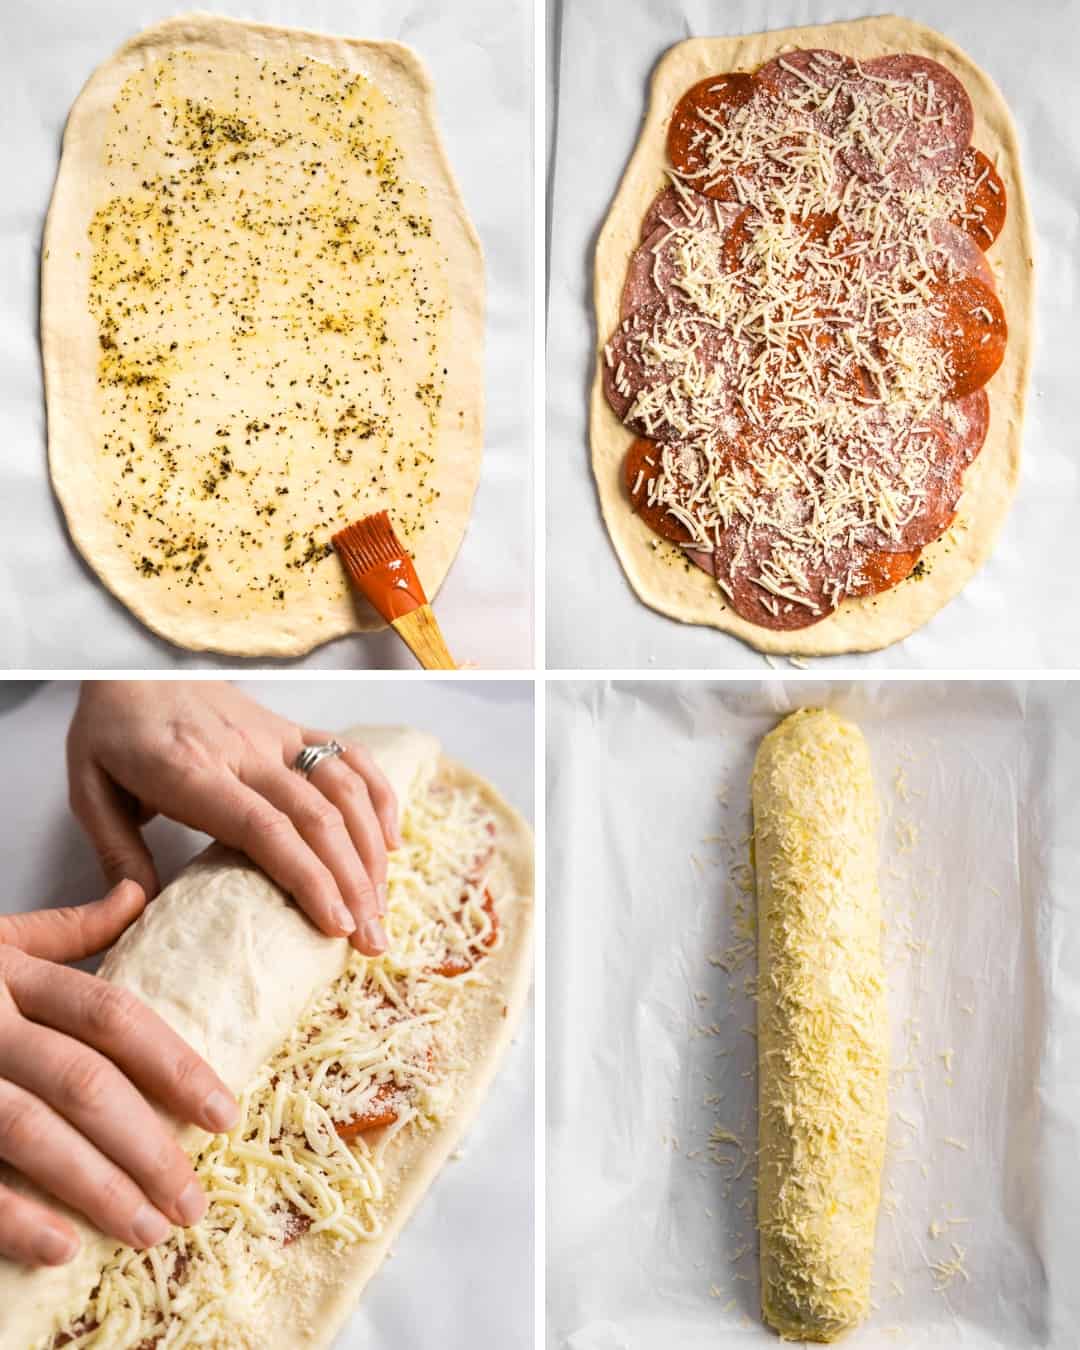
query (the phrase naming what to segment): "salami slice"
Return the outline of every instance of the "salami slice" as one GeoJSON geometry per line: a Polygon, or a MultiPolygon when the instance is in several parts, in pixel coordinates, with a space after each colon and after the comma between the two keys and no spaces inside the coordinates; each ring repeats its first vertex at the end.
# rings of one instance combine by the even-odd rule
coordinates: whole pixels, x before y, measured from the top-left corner
{"type": "Polygon", "coordinates": [[[851,112],[844,131],[842,156],[851,170],[866,182],[881,183],[900,191],[920,186],[957,167],[970,143],[974,120],[973,106],[961,82],[938,62],[908,53],[875,58],[858,66],[857,93],[854,87],[851,112]]]}
{"type": "Polygon", "coordinates": [[[993,290],[995,286],[994,276],[982,252],[968,234],[946,220],[932,221],[921,238],[920,248],[910,239],[875,245],[871,237],[846,231],[842,232],[843,247],[861,267],[863,280],[872,280],[892,274],[896,275],[898,289],[902,292],[911,288],[902,275],[913,264],[920,271],[918,264],[924,260],[938,282],[946,282],[959,275],[971,275],[993,290]]]}
{"type": "Polygon", "coordinates": [[[857,67],[854,61],[833,51],[821,49],[802,49],[780,55],[760,67],[756,74],[757,81],[765,92],[795,116],[803,118],[817,129],[834,139],[838,138],[851,116],[853,105],[852,88],[856,85],[857,67]]]}
{"type": "Polygon", "coordinates": [[[940,265],[942,277],[947,279],[950,273],[974,277],[991,291],[995,292],[995,279],[982,251],[971,235],[949,222],[936,220],[930,225],[929,236],[932,248],[931,258],[940,265]]]}
{"type": "Polygon", "coordinates": [[[620,318],[625,319],[644,306],[660,302],[671,290],[676,269],[671,246],[664,247],[665,241],[672,240],[673,232],[661,224],[637,248],[630,261],[620,303],[620,318]]]}
{"type": "Polygon", "coordinates": [[[698,434],[736,435],[743,424],[737,396],[747,358],[747,346],[716,324],[686,308],[671,309],[664,301],[645,305],[624,320],[604,351],[604,390],[613,411],[636,434],[658,440],[686,439],[698,434]]]}
{"type": "MultiPolygon", "coordinates": [[[[856,553],[845,592],[846,597],[855,598],[876,594],[892,588],[908,577],[918,564],[923,549],[917,548],[908,552],[866,551],[856,553]]],[[[773,613],[770,603],[777,603],[775,597],[760,594],[744,573],[737,572],[733,578],[724,576],[733,590],[732,603],[740,615],[759,626],[788,631],[818,622],[820,618],[811,616],[806,622],[800,622],[796,609],[778,605],[779,613],[773,613]]],[[[686,548],[685,555],[699,568],[714,578],[727,559],[726,547],[717,551],[686,548]]]]}
{"type": "MultiPolygon", "coordinates": [[[[907,508],[903,518],[888,527],[872,527],[861,532],[859,542],[875,551],[902,553],[928,545],[939,538],[953,521],[962,491],[962,476],[965,462],[941,426],[931,425],[910,432],[911,439],[918,444],[925,468],[920,482],[908,484],[907,496],[914,498],[917,488],[919,495],[916,509],[907,508]]],[[[897,464],[882,464],[883,476],[901,484],[907,475],[897,473],[897,464]]],[[[908,456],[907,462],[910,466],[916,462],[916,456],[908,456]]],[[[866,460],[873,463],[873,456],[867,453],[866,460]]]]}
{"type": "Polygon", "coordinates": [[[649,206],[642,223],[641,236],[642,241],[659,228],[673,229],[700,226],[708,223],[705,213],[713,210],[713,201],[686,187],[677,188],[669,185],[660,191],[649,206]]]}
{"type": "Polygon", "coordinates": [[[638,247],[630,261],[622,295],[620,317],[625,318],[641,307],[662,299],[677,305],[690,304],[704,315],[720,318],[728,311],[733,287],[731,280],[724,275],[722,247],[723,229],[740,212],[737,206],[709,202],[710,210],[697,225],[671,229],[661,225],[638,247]]]}
{"type": "Polygon", "coordinates": [[[942,420],[946,434],[951,440],[955,451],[961,459],[965,467],[971,464],[981,451],[989,429],[989,399],[985,388],[979,388],[971,393],[953,401],[946,406],[942,420]]]}
{"type": "Polygon", "coordinates": [[[736,525],[723,533],[713,559],[714,575],[730,589],[729,600],[735,612],[751,623],[777,631],[791,631],[813,625],[827,616],[835,607],[826,590],[828,578],[824,569],[814,568],[785,545],[781,536],[769,527],[736,525]]]}

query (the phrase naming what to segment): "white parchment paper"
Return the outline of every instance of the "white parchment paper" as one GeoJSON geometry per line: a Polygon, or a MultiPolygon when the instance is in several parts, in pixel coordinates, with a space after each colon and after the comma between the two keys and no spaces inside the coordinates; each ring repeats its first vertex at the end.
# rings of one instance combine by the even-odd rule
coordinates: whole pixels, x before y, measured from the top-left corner
{"type": "Polygon", "coordinates": [[[754,1179],[756,1138],[755,947],[736,917],[748,854],[750,770],[759,740],[789,710],[824,704],[855,720],[869,739],[883,812],[882,874],[891,1035],[890,1130],[874,1270],[875,1313],[851,1339],[852,1350],[1075,1348],[1080,1324],[1080,1175],[1080,900],[1080,691],[1075,684],[931,683],[585,684],[549,684],[548,858],[548,1341],[553,1350],[715,1350],[718,1346],[777,1343],[760,1321],[754,1179]]]}
{"type": "Polygon", "coordinates": [[[815,659],[814,664],[862,668],[1071,667],[1080,663],[1080,608],[1073,601],[1077,570],[1074,542],[1080,493],[1074,410],[1080,178],[1080,84],[1074,76],[1080,48],[1080,8],[1070,0],[1031,0],[1023,4],[989,6],[962,0],[827,0],[552,0],[559,6],[552,30],[559,48],[553,55],[554,145],[549,184],[551,229],[547,359],[548,665],[555,668],[761,668],[763,657],[730,635],[669,620],[641,604],[626,581],[602,522],[589,459],[586,403],[594,372],[595,329],[591,284],[595,241],[639,134],[652,70],[664,51],[683,38],[748,33],[893,12],[935,27],[961,45],[997,81],[1017,121],[1036,231],[1037,317],[1035,363],[1026,416],[1021,479],[1017,497],[989,563],[933,621],[897,646],[866,656],[815,659]]]}
{"type": "MultiPolygon", "coordinates": [[[[433,74],[439,123],[466,205],[483,241],[487,276],[486,420],[483,471],[467,533],[435,606],[455,658],[495,669],[532,666],[532,535],[531,403],[532,341],[531,7],[527,0],[472,0],[466,5],[433,0],[184,0],[5,0],[0,66],[6,96],[0,234],[4,259],[0,287],[0,668],[50,669],[240,666],[238,659],[189,653],[155,637],[103,588],[75,551],[50,488],[46,462],[46,429],[38,337],[38,279],[42,230],[59,160],[61,136],[69,108],[93,70],[139,29],[176,14],[199,8],[246,20],[405,42],[416,49],[433,74]]],[[[350,635],[292,664],[325,668],[413,668],[416,663],[395,634],[350,635]]]]}
{"type": "MultiPolygon", "coordinates": [[[[534,1251],[533,1038],[529,1013],[463,1146],[461,1158],[447,1163],[335,1344],[335,1350],[473,1350],[479,1347],[520,1347],[532,1344],[534,1251]]],[[[18,771],[4,776],[0,792],[0,852],[5,864],[0,913],[86,900],[103,893],[96,860],[67,809],[63,744],[77,692],[74,685],[0,684],[0,728],[6,755],[18,771]]],[[[240,686],[274,710],[319,728],[340,729],[359,722],[408,722],[439,736],[446,753],[490,779],[514,806],[531,819],[533,790],[532,686],[521,682],[399,682],[263,682],[240,686]]],[[[170,822],[154,822],[147,832],[165,882],[207,840],[170,822]]]]}

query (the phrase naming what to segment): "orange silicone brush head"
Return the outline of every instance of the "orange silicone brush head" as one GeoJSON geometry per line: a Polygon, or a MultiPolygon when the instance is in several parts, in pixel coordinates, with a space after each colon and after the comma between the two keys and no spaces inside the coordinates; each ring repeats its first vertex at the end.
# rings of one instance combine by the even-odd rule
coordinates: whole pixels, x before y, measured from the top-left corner
{"type": "Polygon", "coordinates": [[[350,524],[332,537],[332,544],[340,557],[351,581],[387,621],[391,623],[428,602],[408,552],[396,535],[387,512],[382,511],[350,524]]]}

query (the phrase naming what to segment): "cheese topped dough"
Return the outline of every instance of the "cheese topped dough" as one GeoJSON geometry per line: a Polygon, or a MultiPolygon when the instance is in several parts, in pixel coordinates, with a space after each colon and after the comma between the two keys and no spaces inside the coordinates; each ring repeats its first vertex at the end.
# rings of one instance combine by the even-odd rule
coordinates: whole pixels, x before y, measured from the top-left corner
{"type": "MultiPolygon", "coordinates": [[[[595,279],[598,332],[602,341],[623,321],[622,337],[600,349],[591,407],[592,455],[605,521],[628,578],[641,598],[670,617],[729,630],[762,650],[807,655],[880,648],[926,621],[963,583],[987,555],[1014,489],[1018,468],[1020,419],[1030,363],[1031,225],[1020,178],[1015,130],[1000,95],[986,75],[945,38],[908,20],[891,17],[728,39],[691,39],[670,50],[657,66],[645,126],[597,244],[595,279]],[[627,384],[624,348],[669,361],[660,373],[710,396],[709,423],[722,426],[739,394],[739,415],[755,424],[777,414],[762,398],[779,383],[790,401],[782,434],[802,436],[817,457],[821,426],[845,409],[814,382],[821,375],[789,349],[788,337],[804,320],[795,303],[800,278],[789,266],[805,246],[783,223],[766,223],[741,245],[725,204],[705,203],[717,216],[686,229],[665,227],[656,203],[668,166],[665,137],[672,110],[690,87],[726,72],[749,71],[792,49],[823,49],[862,61],[900,51],[928,57],[960,79],[976,111],[973,141],[994,160],[1008,193],[1009,217],[991,260],[1009,320],[1010,337],[1003,364],[988,387],[990,433],[986,447],[966,473],[957,521],[925,550],[918,578],[881,594],[845,599],[835,586],[810,589],[798,559],[782,551],[754,572],[755,600],[773,615],[786,607],[823,619],[797,631],[768,628],[737,613],[721,585],[687,559],[685,548],[710,547],[695,513],[672,511],[686,544],[658,539],[647,522],[631,510],[621,471],[634,431],[664,440],[687,432],[685,408],[663,385],[639,394],[640,379],[627,384]],[[739,281],[768,282],[747,329],[766,353],[753,370],[737,338],[697,342],[691,361],[675,362],[664,321],[628,320],[620,306],[627,263],[640,246],[641,223],[646,214],[653,244],[661,244],[654,270],[657,291],[687,298],[715,323],[736,317],[739,281]],[[707,231],[733,240],[725,263],[701,236],[707,231]],[[617,411],[634,418],[633,428],[621,425],[617,411]]],[[[928,490],[930,457],[915,443],[903,466],[899,490],[871,472],[830,483],[825,509],[811,510],[812,537],[801,516],[795,523],[813,548],[835,549],[859,523],[887,549],[919,548],[927,538],[904,541],[899,534],[925,508],[934,522],[952,513],[948,499],[939,505],[928,490]]],[[[745,481],[704,445],[702,481],[719,488],[715,519],[727,526],[732,519],[802,491],[805,484],[781,482],[782,457],[758,456],[753,465],[756,482],[745,481]]],[[[914,408],[922,388],[936,393],[946,380],[924,335],[905,321],[898,325],[879,384],[914,408]]],[[[788,214],[835,210],[835,183],[823,170],[819,138],[808,133],[805,145],[780,140],[767,148],[796,169],[782,183],[788,214]]],[[[663,491],[664,474],[676,480],[666,443],[656,452],[665,462],[648,503],[653,520],[678,494],[663,491]]],[[[730,121],[732,136],[774,135],[766,123],[734,115],[730,121]]],[[[861,351],[837,349],[836,368],[857,361],[874,371],[864,343],[861,351]]],[[[740,160],[740,146],[725,145],[718,130],[709,142],[719,165],[725,155],[740,160]]],[[[917,303],[922,260],[904,270],[917,303]]],[[[937,215],[944,206],[931,195],[915,204],[923,215],[937,215]]],[[[872,279],[868,290],[896,311],[903,308],[872,279]]],[[[871,432],[885,443],[897,437],[885,417],[871,432]]],[[[868,128],[864,147],[868,154],[885,154],[868,128]]],[[[852,590],[868,581],[856,566],[851,572],[852,590]]],[[[859,227],[874,235],[873,206],[859,227]]],[[[792,520],[778,517],[777,533],[792,529],[792,520]]],[[[813,102],[796,82],[795,102],[813,102]]],[[[960,425],[949,429],[962,437],[977,428],[960,425]]],[[[646,291],[636,276],[634,296],[640,302],[646,291]]],[[[939,114],[917,109],[925,123],[939,114]]]]}
{"type": "Polygon", "coordinates": [[[488,981],[483,963],[500,945],[497,915],[517,903],[511,880],[494,847],[498,822],[480,792],[437,780],[417,797],[404,817],[404,847],[389,860],[388,955],[373,960],[353,951],[342,975],[306,1009],[295,1029],[242,1093],[239,1124],[228,1134],[214,1137],[193,1162],[210,1201],[204,1220],[145,1253],[122,1247],[107,1264],[84,1310],[43,1343],[46,1350],[134,1350],[138,1347],[226,1346],[257,1350],[264,1342],[263,1308],[295,1242],[342,1245],[375,1241],[383,1235],[392,1202],[395,1140],[431,1132],[452,1117],[469,1048],[470,1012],[488,981]]]}
{"type": "MultiPolygon", "coordinates": [[[[182,871],[107,954],[100,975],[138,996],[212,1065],[241,1101],[241,1121],[229,1135],[210,1136],[196,1127],[166,1120],[211,1192],[205,1219],[148,1254],[138,1254],[96,1231],[80,1215],[65,1211],[82,1243],[74,1259],[64,1266],[25,1268],[0,1257],[0,1344],[44,1350],[73,1344],[107,1350],[162,1344],[290,1350],[328,1346],[478,1109],[525,1006],[531,975],[532,845],[530,828],[488,783],[443,756],[435,739],[409,727],[360,727],[341,735],[365,745],[390,782],[401,806],[404,847],[390,857],[389,953],[371,960],[317,931],[286,895],[251,864],[216,844],[182,871]]],[[[34,1186],[0,1166],[4,1185],[44,1198],[34,1186]]]]}
{"type": "Polygon", "coordinates": [[[879,813],[867,744],[857,727],[826,710],[808,709],[789,716],[761,742],[755,761],[752,788],[759,947],[758,994],[759,1117],[758,1206],[763,1317],[786,1339],[830,1342],[866,1317],[887,1129],[888,1034],[877,870],[879,813]]]}

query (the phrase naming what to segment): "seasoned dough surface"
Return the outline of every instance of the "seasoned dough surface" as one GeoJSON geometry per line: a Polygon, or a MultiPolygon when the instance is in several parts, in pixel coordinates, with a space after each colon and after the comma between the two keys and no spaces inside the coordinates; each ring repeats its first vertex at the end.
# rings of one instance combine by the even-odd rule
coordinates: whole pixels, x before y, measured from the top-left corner
{"type": "Polygon", "coordinates": [[[72,111],[46,235],[42,307],[52,475],[76,544],[107,585],[152,628],[182,645],[248,654],[294,654],[353,628],[382,627],[377,614],[351,594],[329,539],[336,528],[376,510],[389,509],[430,595],[437,590],[462,537],[479,471],[481,438],[483,275],[480,251],[440,146],[428,76],[415,55],[396,44],[358,43],[192,15],[145,31],[96,72],[72,111]]]}

